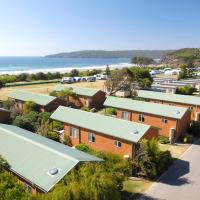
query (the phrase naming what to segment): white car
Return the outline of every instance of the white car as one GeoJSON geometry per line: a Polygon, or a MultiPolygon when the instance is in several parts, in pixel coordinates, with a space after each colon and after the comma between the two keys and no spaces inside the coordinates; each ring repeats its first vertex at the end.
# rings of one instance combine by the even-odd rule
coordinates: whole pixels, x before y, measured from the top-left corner
{"type": "Polygon", "coordinates": [[[96,79],[99,80],[106,80],[107,79],[107,75],[103,74],[99,74],[95,75],[96,79]]]}
{"type": "Polygon", "coordinates": [[[63,77],[61,81],[62,84],[67,83],[68,84],[76,82],[75,81],[73,77],[63,77]]]}

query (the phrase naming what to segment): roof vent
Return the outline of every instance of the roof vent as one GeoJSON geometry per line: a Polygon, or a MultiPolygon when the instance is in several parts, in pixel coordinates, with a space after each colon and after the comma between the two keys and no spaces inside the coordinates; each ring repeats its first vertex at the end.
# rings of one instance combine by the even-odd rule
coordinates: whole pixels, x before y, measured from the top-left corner
{"type": "Polygon", "coordinates": [[[177,115],[181,113],[179,112],[181,111],[177,110],[175,112],[177,115]]]}
{"type": "Polygon", "coordinates": [[[132,132],[131,130],[131,134],[138,134],[140,132],[136,129],[135,128],[132,132]]]}
{"type": "Polygon", "coordinates": [[[53,168],[49,169],[48,173],[52,176],[56,175],[59,171],[59,169],[57,168],[53,168]]]}

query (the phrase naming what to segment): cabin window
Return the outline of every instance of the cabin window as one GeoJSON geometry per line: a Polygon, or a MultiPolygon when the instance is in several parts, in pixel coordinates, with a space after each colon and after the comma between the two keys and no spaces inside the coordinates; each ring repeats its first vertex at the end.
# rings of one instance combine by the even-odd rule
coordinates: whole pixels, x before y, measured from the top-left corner
{"type": "Polygon", "coordinates": [[[94,133],[89,132],[88,135],[88,141],[93,142],[95,142],[95,138],[94,133]]]}
{"type": "Polygon", "coordinates": [[[193,111],[191,110],[193,110],[193,106],[189,106],[189,110],[193,111]]]}
{"type": "Polygon", "coordinates": [[[72,127],[70,127],[70,137],[72,138],[76,138],[76,128],[72,127]]]}
{"type": "Polygon", "coordinates": [[[121,142],[119,140],[115,140],[115,146],[119,148],[121,147],[121,142]]]}
{"type": "Polygon", "coordinates": [[[143,114],[139,114],[139,120],[140,122],[144,122],[145,119],[143,114]]]}
{"type": "Polygon", "coordinates": [[[121,118],[127,120],[128,120],[129,114],[127,111],[122,111],[122,113],[121,118]]]}
{"type": "Polygon", "coordinates": [[[165,118],[161,118],[161,122],[165,124],[167,123],[167,119],[165,118]]]}

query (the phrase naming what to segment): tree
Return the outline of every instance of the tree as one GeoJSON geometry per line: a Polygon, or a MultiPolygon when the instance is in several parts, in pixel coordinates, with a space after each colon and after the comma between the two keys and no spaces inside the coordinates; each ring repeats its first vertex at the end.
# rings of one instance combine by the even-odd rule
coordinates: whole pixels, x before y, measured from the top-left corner
{"type": "Polygon", "coordinates": [[[32,111],[28,113],[21,116],[17,116],[13,122],[12,124],[21,128],[34,132],[37,130],[38,124],[38,114],[39,113],[35,112],[32,111]]]}
{"type": "Polygon", "coordinates": [[[170,152],[168,151],[161,151],[159,148],[157,139],[155,139],[147,140],[145,139],[140,142],[138,149],[137,147],[136,155],[133,166],[133,172],[135,176],[140,176],[151,179],[154,179],[160,175],[172,164],[173,160],[173,159],[170,152]]]}
{"type": "Polygon", "coordinates": [[[1,80],[0,83],[0,89],[3,88],[4,84],[1,80]]]}
{"type": "Polygon", "coordinates": [[[118,174],[118,176],[115,174],[104,170],[103,165],[97,163],[95,164],[88,163],[82,165],[77,169],[72,170],[64,179],[61,184],[56,187],[53,191],[49,193],[44,195],[40,195],[38,199],[49,200],[51,199],[74,200],[121,200],[121,186],[124,179],[122,175],[118,174]]]}
{"type": "Polygon", "coordinates": [[[137,82],[139,87],[143,88],[147,88],[151,87],[152,81],[153,83],[153,80],[150,74],[148,69],[147,68],[131,67],[133,68],[129,68],[128,70],[129,76],[130,74],[131,79],[133,82],[137,82]]]}
{"type": "Polygon", "coordinates": [[[73,77],[78,76],[79,75],[79,71],[76,69],[72,69],[70,73],[70,76],[73,77]]]}
{"type": "Polygon", "coordinates": [[[58,134],[59,133],[57,133],[54,131],[48,131],[47,135],[45,136],[48,138],[55,141],[60,142],[60,138],[58,134]]]}
{"type": "Polygon", "coordinates": [[[176,90],[176,94],[188,95],[192,95],[193,93],[197,91],[197,89],[191,86],[188,85],[183,87],[178,87],[176,90]]]}
{"type": "Polygon", "coordinates": [[[14,176],[7,172],[5,172],[0,174],[0,200],[26,200],[30,198],[31,196],[22,184],[19,184],[17,180],[14,176]]]}
{"type": "Polygon", "coordinates": [[[7,161],[0,155],[0,174],[4,172],[6,170],[4,169],[9,169],[10,166],[9,165],[7,161]]]}
{"type": "Polygon", "coordinates": [[[178,77],[179,81],[180,79],[184,79],[192,77],[193,73],[193,70],[192,69],[196,67],[191,63],[187,63],[189,64],[185,64],[181,66],[181,71],[178,77]]]}
{"type": "Polygon", "coordinates": [[[156,63],[155,62],[152,58],[144,57],[143,57],[135,56],[137,57],[133,57],[131,61],[131,63],[139,65],[143,65],[142,66],[144,65],[148,65],[156,63]]]}
{"type": "Polygon", "coordinates": [[[69,104],[70,100],[69,98],[72,97],[76,97],[76,93],[71,89],[64,89],[66,90],[62,90],[60,91],[55,93],[55,97],[56,96],[61,99],[67,102],[67,106],[69,104]]]}
{"type": "Polygon", "coordinates": [[[39,111],[39,107],[35,102],[31,101],[27,101],[26,103],[25,101],[24,108],[24,112],[23,110],[24,114],[28,113],[32,111],[35,112],[39,111]]]}
{"type": "Polygon", "coordinates": [[[111,73],[109,66],[108,64],[105,71],[105,72],[108,77],[111,73]]]}
{"type": "Polygon", "coordinates": [[[119,70],[115,70],[111,71],[110,75],[106,81],[105,84],[105,86],[109,95],[112,95],[121,90],[130,90],[131,86],[131,79],[130,74],[129,74],[127,69],[126,68],[119,70]]]}
{"type": "Polygon", "coordinates": [[[37,131],[38,134],[41,135],[45,137],[47,137],[49,130],[50,132],[49,127],[49,123],[48,119],[47,121],[43,119],[42,119],[38,128],[37,131]]]}

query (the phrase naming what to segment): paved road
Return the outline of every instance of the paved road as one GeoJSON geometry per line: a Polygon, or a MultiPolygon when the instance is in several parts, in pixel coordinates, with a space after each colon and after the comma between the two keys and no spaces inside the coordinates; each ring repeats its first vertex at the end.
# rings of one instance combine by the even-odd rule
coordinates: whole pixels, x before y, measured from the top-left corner
{"type": "Polygon", "coordinates": [[[178,160],[175,163],[160,179],[157,183],[153,184],[151,188],[139,199],[142,200],[200,200],[200,141],[198,141],[198,143],[191,146],[189,150],[185,152],[183,156],[178,160]]]}

